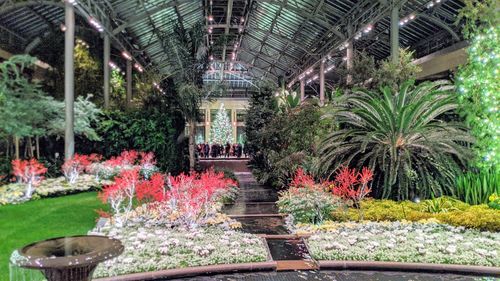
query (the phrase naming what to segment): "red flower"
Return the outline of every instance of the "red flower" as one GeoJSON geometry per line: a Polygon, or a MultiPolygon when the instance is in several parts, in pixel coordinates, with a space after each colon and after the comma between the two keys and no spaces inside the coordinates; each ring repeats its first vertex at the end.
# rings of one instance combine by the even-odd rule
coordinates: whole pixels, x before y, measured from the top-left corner
{"type": "Polygon", "coordinates": [[[315,185],[315,181],[314,181],[313,177],[305,173],[303,169],[301,168],[302,167],[298,168],[290,184],[290,187],[295,188],[311,187],[315,185]]]}
{"type": "Polygon", "coordinates": [[[93,162],[89,159],[95,159],[96,157],[97,156],[92,156],[92,158],[86,155],[75,154],[71,159],[67,159],[62,166],[62,171],[67,180],[71,183],[74,183],[80,174],[89,169],[89,168],[92,163],[93,162]]]}
{"type": "Polygon", "coordinates": [[[144,180],[139,183],[136,188],[136,193],[137,199],[141,202],[147,202],[162,201],[166,199],[165,180],[164,175],[160,173],[156,173],[151,176],[150,180],[144,180]]]}
{"type": "Polygon", "coordinates": [[[43,175],[47,172],[47,168],[42,164],[35,159],[26,160],[22,160],[16,159],[11,162],[12,166],[13,174],[17,177],[19,181],[27,184],[25,196],[26,198],[30,198],[35,187],[40,183],[43,178],[43,175]]]}
{"type": "Polygon", "coordinates": [[[351,200],[357,208],[361,202],[372,190],[368,187],[368,183],[373,179],[373,172],[369,169],[365,167],[363,168],[361,174],[354,169],[350,169],[347,167],[341,167],[333,183],[332,193],[346,200],[351,200]]]}
{"type": "Polygon", "coordinates": [[[36,159],[24,160],[17,159],[11,161],[13,173],[21,182],[26,183],[31,183],[35,185],[39,183],[43,179],[43,175],[47,172],[47,168],[43,164],[39,163],[36,159]]]}

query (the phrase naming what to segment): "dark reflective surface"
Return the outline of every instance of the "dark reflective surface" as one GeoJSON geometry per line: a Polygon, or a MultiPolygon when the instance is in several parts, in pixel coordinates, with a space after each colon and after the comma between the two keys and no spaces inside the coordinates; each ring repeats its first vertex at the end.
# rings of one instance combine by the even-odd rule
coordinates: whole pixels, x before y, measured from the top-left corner
{"type": "Polygon", "coordinates": [[[285,234],[289,234],[289,233],[284,225],[284,219],[281,217],[246,217],[242,218],[236,218],[237,221],[241,222],[242,226],[241,230],[244,232],[258,234],[266,234],[270,235],[285,234]]]}
{"type": "Polygon", "coordinates": [[[267,239],[267,241],[273,260],[298,260],[311,259],[311,258],[304,243],[301,239],[267,239]]]}
{"type": "Polygon", "coordinates": [[[290,272],[269,272],[247,273],[222,275],[208,276],[202,276],[193,278],[173,279],[176,280],[211,281],[234,281],[238,280],[249,281],[302,281],[306,280],[337,281],[487,281],[500,280],[489,277],[482,277],[442,274],[407,273],[399,272],[382,272],[336,271],[292,271],[290,272]]]}
{"type": "Polygon", "coordinates": [[[14,265],[25,268],[41,270],[45,277],[50,281],[89,281],[93,271],[99,262],[110,259],[119,255],[123,252],[124,247],[120,241],[103,236],[75,236],[73,237],[61,237],[38,242],[28,245],[20,249],[13,253],[16,258],[11,260],[14,265]]]}

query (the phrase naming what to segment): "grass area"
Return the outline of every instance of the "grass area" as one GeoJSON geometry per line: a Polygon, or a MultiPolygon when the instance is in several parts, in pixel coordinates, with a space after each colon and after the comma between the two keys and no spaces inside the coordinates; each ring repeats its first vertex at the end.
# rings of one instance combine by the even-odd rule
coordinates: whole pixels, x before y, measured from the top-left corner
{"type": "Polygon", "coordinates": [[[8,280],[9,273],[8,262],[11,253],[14,250],[32,242],[56,237],[73,235],[86,234],[95,224],[98,216],[95,210],[106,207],[98,200],[96,192],[88,192],[79,194],[33,201],[18,205],[12,205],[0,206],[0,280],[8,280]]]}

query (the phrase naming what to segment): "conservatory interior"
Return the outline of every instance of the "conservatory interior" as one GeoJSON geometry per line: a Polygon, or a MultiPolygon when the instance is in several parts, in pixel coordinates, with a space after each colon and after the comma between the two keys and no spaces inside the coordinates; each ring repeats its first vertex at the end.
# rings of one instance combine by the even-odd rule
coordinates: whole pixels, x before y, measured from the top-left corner
{"type": "Polygon", "coordinates": [[[18,281],[219,280],[402,280],[500,280],[500,1],[492,0],[0,0],[0,280],[18,281]]]}

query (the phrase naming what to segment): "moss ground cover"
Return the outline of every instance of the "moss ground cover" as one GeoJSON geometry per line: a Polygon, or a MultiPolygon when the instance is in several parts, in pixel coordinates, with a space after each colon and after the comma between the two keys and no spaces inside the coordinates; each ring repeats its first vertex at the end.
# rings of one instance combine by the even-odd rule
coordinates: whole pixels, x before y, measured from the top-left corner
{"type": "Polygon", "coordinates": [[[0,206],[0,280],[8,280],[9,269],[8,268],[8,261],[12,251],[29,243],[49,238],[72,235],[77,235],[86,234],[95,224],[98,215],[94,210],[106,207],[98,200],[96,192],[89,192],[80,194],[54,198],[50,198],[33,201],[18,205],[12,205],[0,206]]]}

